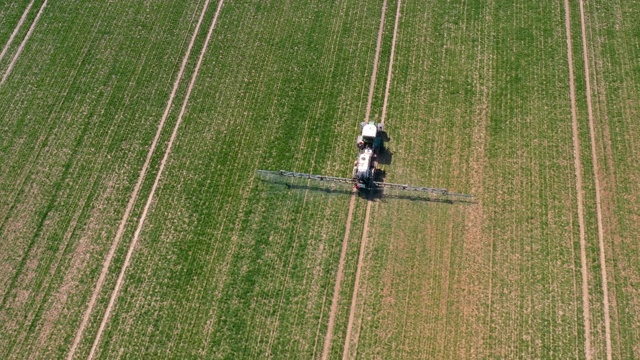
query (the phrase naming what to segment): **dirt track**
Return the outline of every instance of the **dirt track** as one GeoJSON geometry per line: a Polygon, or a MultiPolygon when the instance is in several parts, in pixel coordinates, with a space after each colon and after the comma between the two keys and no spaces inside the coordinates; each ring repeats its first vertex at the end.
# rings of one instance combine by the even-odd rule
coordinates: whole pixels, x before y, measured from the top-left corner
{"type": "Polygon", "coordinates": [[[10,74],[15,64],[23,51],[26,44],[33,32],[49,0],[45,0],[40,9],[28,31],[13,57],[0,82],[0,86],[3,85],[6,80],[10,74]]]}
{"type": "Polygon", "coordinates": [[[401,5],[401,0],[398,0],[397,9],[395,17],[393,36],[392,40],[387,80],[386,81],[382,112],[381,119],[381,123],[385,123],[387,111],[389,92],[392,78],[392,73],[395,56],[395,50],[397,38],[399,22],[401,5]]]}
{"type": "MultiPolygon", "coordinates": [[[[368,228],[371,209],[372,201],[368,199],[365,215],[363,231],[362,235],[354,286],[348,321],[347,330],[343,352],[343,359],[347,359],[349,356],[350,341],[354,325],[360,279],[362,271],[368,235],[368,228]]],[[[385,122],[394,60],[401,6],[401,0],[398,0],[395,17],[389,65],[386,82],[381,119],[381,124],[385,122]]],[[[376,61],[372,78],[366,122],[369,120],[370,109],[373,92],[373,87],[375,83],[375,70],[377,70],[378,56],[376,56],[376,61]]],[[[383,12],[378,37],[378,41],[376,55],[379,55],[379,49],[381,44],[386,4],[386,0],[383,6],[383,12]]]]}
{"type": "Polygon", "coordinates": [[[324,343],[322,357],[325,360],[329,358],[332,336],[333,338],[333,331],[335,324],[335,319],[338,309],[338,304],[340,289],[344,274],[343,274],[346,257],[347,246],[349,238],[353,213],[355,206],[355,200],[356,198],[355,193],[351,196],[346,224],[345,233],[343,240],[337,273],[334,288],[334,292],[329,317],[328,327],[324,343]]]}
{"type": "Polygon", "coordinates": [[[573,139],[574,164],[575,168],[579,231],[580,235],[580,257],[582,281],[582,290],[583,312],[585,344],[585,355],[586,359],[592,359],[591,336],[591,325],[590,320],[588,278],[587,269],[586,246],[584,216],[583,181],[580,154],[579,136],[577,118],[575,87],[575,82],[573,68],[573,59],[571,35],[569,5],[568,0],[564,0],[565,14],[565,24],[566,30],[569,77],[573,139]]]}
{"type": "Polygon", "coordinates": [[[611,328],[610,321],[610,306],[609,302],[607,272],[605,255],[604,236],[602,213],[601,188],[599,179],[600,175],[596,146],[595,129],[593,114],[589,68],[588,46],[586,36],[586,30],[584,12],[584,1],[580,0],[580,15],[583,55],[584,68],[585,74],[586,95],[591,149],[593,171],[595,186],[596,209],[599,247],[599,257],[601,272],[605,329],[605,338],[607,359],[612,360],[611,328]]]}
{"type": "Polygon", "coordinates": [[[208,31],[203,47],[201,51],[190,82],[178,117],[162,160],[151,190],[132,240],[129,246],[125,260],[119,275],[114,289],[111,295],[110,300],[95,338],[88,359],[92,359],[94,356],[101,339],[102,334],[107,323],[123,283],[125,274],[127,269],[130,264],[132,255],[139,238],[142,228],[155,194],[158,185],[169,156],[179,128],[181,123],[194,85],[196,80],[214,28],[220,13],[224,0],[220,0],[213,19],[208,31]]]}
{"type": "MultiPolygon", "coordinates": [[[[339,292],[340,292],[347,247],[351,227],[352,215],[355,205],[356,194],[354,193],[351,198],[348,212],[348,216],[338,269],[335,282],[334,291],[330,313],[328,327],[323,348],[322,360],[327,360],[329,357],[335,323],[335,319],[338,309],[339,292]]],[[[379,60],[381,49],[385,15],[386,14],[387,0],[384,0],[383,4],[380,24],[377,39],[372,73],[365,116],[365,121],[369,121],[371,110],[379,60]]],[[[353,313],[353,303],[350,312],[350,317],[345,344],[345,349],[349,348],[348,347],[351,324],[351,313],[353,313]]],[[[366,234],[370,203],[367,206],[365,223],[364,228],[364,234],[366,234]]],[[[360,273],[361,261],[359,261],[357,273],[360,273]]]]}
{"type": "Polygon", "coordinates": [[[72,359],[86,328],[90,316],[92,312],[105,280],[116,250],[122,237],[126,223],[128,222],[131,212],[136,201],[143,181],[145,177],[165,123],[171,108],[189,58],[196,36],[198,33],[205,13],[211,0],[207,0],[204,5],[184,57],[179,71],[175,81],[164,112],[159,124],[153,141],[139,175],[138,180],[135,186],[128,203],[109,251],[102,265],[102,269],[86,310],[84,314],[67,357],[67,359],[72,359]]]}
{"type": "Polygon", "coordinates": [[[28,5],[19,21],[13,31],[3,49],[0,53],[0,61],[3,61],[2,60],[6,54],[15,37],[22,26],[35,0],[32,0],[28,5]]]}
{"type": "Polygon", "coordinates": [[[374,59],[373,69],[371,79],[369,90],[368,98],[365,116],[365,121],[369,121],[370,117],[376,78],[377,78],[377,73],[378,67],[381,48],[383,31],[387,4],[387,0],[384,0],[383,5],[381,18],[379,30],[377,39],[376,48],[374,59]]]}
{"type": "Polygon", "coordinates": [[[368,232],[368,226],[370,215],[370,211],[372,202],[368,200],[367,204],[364,222],[364,226],[362,235],[357,267],[351,305],[349,312],[349,317],[346,336],[345,337],[345,342],[343,350],[343,359],[348,359],[349,357],[350,340],[352,335],[353,328],[357,303],[358,288],[362,271],[363,260],[366,247],[368,232]]]}

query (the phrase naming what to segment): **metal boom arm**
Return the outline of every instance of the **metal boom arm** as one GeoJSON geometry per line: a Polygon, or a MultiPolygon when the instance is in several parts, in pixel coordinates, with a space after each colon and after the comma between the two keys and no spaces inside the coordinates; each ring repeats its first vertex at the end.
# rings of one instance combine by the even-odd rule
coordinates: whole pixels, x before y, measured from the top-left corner
{"type": "MultiPolygon", "coordinates": [[[[354,184],[354,179],[336,177],[292,172],[283,170],[277,171],[257,170],[258,174],[268,175],[272,175],[288,177],[308,179],[313,180],[331,182],[349,183],[354,184]]],[[[458,193],[450,193],[447,189],[441,188],[417,187],[403,184],[399,184],[380,182],[373,182],[378,187],[383,187],[396,189],[400,190],[422,192],[430,193],[438,195],[471,198],[474,196],[473,195],[458,193]]]]}
{"type": "Polygon", "coordinates": [[[354,179],[335,177],[327,176],[302,173],[291,172],[282,170],[278,171],[257,170],[258,174],[269,175],[274,175],[288,177],[301,178],[315,180],[319,181],[336,182],[354,184],[354,179]]]}

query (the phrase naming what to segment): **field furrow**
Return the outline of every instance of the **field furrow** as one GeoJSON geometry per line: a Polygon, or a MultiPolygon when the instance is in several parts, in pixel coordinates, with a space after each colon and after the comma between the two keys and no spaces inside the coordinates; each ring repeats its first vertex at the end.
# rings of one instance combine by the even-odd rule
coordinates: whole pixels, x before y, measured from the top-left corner
{"type": "Polygon", "coordinates": [[[478,203],[471,205],[438,203],[395,199],[380,203],[372,215],[370,262],[364,282],[370,299],[363,300],[363,320],[357,356],[388,353],[390,357],[466,358],[471,357],[575,357],[584,347],[575,337],[577,325],[582,326],[582,306],[576,303],[574,241],[578,224],[571,222],[575,209],[573,163],[566,160],[572,149],[571,115],[569,106],[563,9],[559,6],[493,2],[479,4],[462,1],[443,6],[436,3],[420,4],[408,1],[403,6],[389,106],[389,129],[394,157],[389,181],[441,186],[478,195],[478,203]]]}
{"type": "MultiPolygon", "coordinates": [[[[638,248],[637,215],[638,173],[635,157],[639,153],[636,138],[640,130],[637,123],[640,76],[637,70],[638,40],[636,35],[640,16],[637,2],[616,2],[612,3],[582,3],[581,20],[585,62],[590,64],[585,73],[591,80],[584,94],[592,104],[591,115],[588,119],[594,162],[594,177],[600,182],[596,191],[600,192],[599,217],[599,264],[606,263],[606,270],[596,296],[609,308],[610,324],[610,339],[606,345],[606,355],[615,358],[633,358],[639,356],[637,323],[638,324],[639,295],[637,291],[638,269],[637,262],[638,248]],[[605,280],[608,284],[608,295],[605,299],[605,280]]],[[[600,264],[600,270],[604,271],[604,267],[600,264]]]]}
{"type": "Polygon", "coordinates": [[[81,316],[77,311],[87,299],[97,266],[105,254],[104,249],[117,221],[132,177],[144,158],[145,144],[151,142],[153,123],[145,120],[159,117],[154,101],[170,86],[174,52],[181,46],[181,20],[190,16],[190,11],[182,6],[151,14],[145,6],[133,6],[126,9],[107,4],[89,6],[56,3],[48,5],[12,73],[0,91],[2,97],[3,127],[11,136],[2,139],[3,183],[18,185],[2,189],[10,202],[3,204],[2,238],[12,241],[2,242],[3,302],[0,313],[3,332],[10,335],[3,338],[0,350],[4,357],[23,357],[29,354],[45,357],[61,357],[81,316]],[[129,30],[134,25],[148,30],[135,34],[129,30]],[[115,32],[111,30],[116,23],[128,25],[115,32]],[[144,67],[160,60],[161,66],[144,67]],[[98,91],[90,90],[99,83],[98,91]]]}
{"type": "Polygon", "coordinates": [[[610,320],[610,308],[608,290],[608,280],[604,240],[604,236],[601,193],[602,193],[600,182],[601,173],[599,164],[594,121],[591,88],[590,75],[589,56],[588,52],[589,47],[587,37],[585,20],[584,1],[579,1],[580,9],[580,19],[585,82],[585,93],[586,99],[592,161],[593,176],[596,207],[596,213],[598,236],[598,251],[599,264],[601,272],[601,281],[603,304],[606,355],[607,359],[612,359],[611,329],[610,320]]]}
{"type": "Polygon", "coordinates": [[[0,334],[0,358],[280,358],[589,359],[640,358],[640,164],[640,64],[640,1],[415,0],[335,1],[222,0],[121,2],[19,0],[0,2],[0,334]],[[426,193],[387,189],[369,194],[338,184],[266,175],[255,170],[280,170],[350,177],[361,121],[383,122],[388,137],[385,155],[375,158],[386,182],[438,188],[475,195],[469,202],[426,193]]]}
{"type": "MultiPolygon", "coordinates": [[[[0,80],[0,86],[2,86],[10,75],[15,65],[23,51],[27,43],[35,29],[47,5],[48,1],[49,0],[45,0],[40,7],[35,17],[23,39],[20,43],[7,67],[4,70],[2,77],[0,80]]],[[[20,31],[19,27],[15,32],[20,31]]],[[[24,14],[28,16],[28,12],[24,14]]]]}
{"type": "MultiPolygon", "coordinates": [[[[82,321],[78,327],[71,347],[67,355],[69,359],[73,358],[77,347],[83,336],[88,321],[92,313],[95,302],[102,289],[106,275],[109,270],[113,257],[123,235],[124,228],[128,221],[134,204],[138,198],[139,191],[149,167],[151,159],[154,153],[168,115],[172,107],[173,101],[183,76],[186,65],[205,13],[210,1],[205,1],[190,41],[184,56],[165,109],[152,142],[133,191],[130,197],[114,238],[108,252],[102,265],[102,269],[86,309],[83,314],[82,321]]],[[[132,241],[129,246],[129,249],[133,249],[136,241],[132,241]]],[[[122,273],[126,270],[127,263],[124,262],[122,273]]],[[[96,341],[99,340],[101,331],[96,335],[96,341]]],[[[103,318],[108,318],[109,307],[107,311],[103,318]]],[[[162,167],[161,167],[156,176],[160,176],[162,167]]],[[[144,215],[139,221],[141,224],[144,220],[144,215]]],[[[152,198],[153,190],[148,198],[152,198]]],[[[170,143],[166,148],[170,150],[170,143]]],[[[116,293],[117,287],[112,291],[116,293]]],[[[176,124],[179,124],[179,118],[176,124]]]]}
{"type": "Polygon", "coordinates": [[[578,218],[580,253],[580,263],[582,286],[582,300],[584,325],[585,347],[584,352],[585,358],[589,359],[593,358],[591,342],[592,340],[591,329],[591,322],[588,273],[588,268],[586,250],[586,245],[584,199],[583,174],[582,162],[580,157],[581,149],[580,145],[576,97],[575,82],[572,38],[571,33],[571,19],[569,1],[564,1],[567,48],[567,54],[569,70],[569,78],[571,110],[573,142],[574,162],[574,167],[576,174],[576,198],[578,213],[578,218]]]}
{"type": "MultiPolygon", "coordinates": [[[[287,356],[296,357],[322,354],[315,345],[318,331],[326,331],[330,299],[338,264],[349,199],[348,193],[307,189],[291,190],[254,179],[255,168],[281,168],[317,172],[333,168],[342,174],[350,170],[339,165],[351,162],[352,151],[350,134],[358,125],[367,100],[366,89],[371,72],[380,6],[362,6],[345,2],[334,4],[236,3],[222,9],[178,133],[124,281],[95,356],[108,357],[121,353],[158,355],[178,353],[209,357],[239,356],[254,357],[287,356]],[[336,26],[333,11],[344,13],[344,17],[336,26]],[[372,56],[354,56],[362,51],[372,56]]],[[[355,208],[354,220],[361,218],[361,209],[355,208]]]]}
{"type": "Polygon", "coordinates": [[[2,49],[0,52],[0,64],[3,59],[8,52],[14,40],[18,34],[24,23],[35,0],[31,0],[25,9],[6,42],[2,47],[2,49]]]}

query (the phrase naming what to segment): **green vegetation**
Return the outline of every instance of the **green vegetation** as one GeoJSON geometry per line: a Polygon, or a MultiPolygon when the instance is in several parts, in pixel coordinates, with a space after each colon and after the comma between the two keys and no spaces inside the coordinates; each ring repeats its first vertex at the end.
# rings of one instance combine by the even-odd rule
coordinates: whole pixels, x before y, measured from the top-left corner
{"type": "MultiPolygon", "coordinates": [[[[394,140],[390,146],[395,155],[388,180],[440,186],[476,194],[480,204],[448,206],[436,203],[393,199],[374,207],[363,289],[366,295],[358,309],[361,326],[356,352],[365,358],[384,353],[388,357],[467,358],[472,356],[503,358],[584,357],[584,335],[575,182],[564,14],[563,4],[486,2],[482,3],[456,2],[444,4],[404,1],[387,127],[394,140]]],[[[585,188],[592,346],[595,357],[604,357],[604,330],[593,181],[583,82],[578,82],[580,138],[585,188]]],[[[579,12],[572,8],[575,75],[580,75],[581,57],[579,12]]]]}
{"type": "Polygon", "coordinates": [[[634,358],[640,356],[638,324],[640,320],[640,308],[637,301],[640,282],[640,267],[638,263],[640,234],[638,227],[639,202],[638,202],[640,170],[637,159],[640,147],[637,139],[640,132],[638,117],[640,102],[640,68],[635,60],[639,55],[640,9],[637,2],[592,3],[585,2],[585,12],[590,68],[591,88],[600,172],[602,192],[603,226],[605,232],[606,260],[610,296],[611,332],[614,358],[634,358]]]}
{"type": "MultiPolygon", "coordinates": [[[[367,75],[370,71],[379,8],[358,6],[344,2],[333,4],[226,4],[224,5],[177,140],[124,287],[98,353],[102,357],[113,357],[122,351],[129,354],[230,357],[252,358],[270,356],[310,357],[321,352],[349,200],[347,195],[326,196],[323,192],[275,189],[254,177],[256,168],[285,168],[318,173],[330,172],[346,175],[353,152],[353,135],[366,100],[367,75]]],[[[362,224],[362,215],[356,215],[356,221],[362,224]]]]}
{"type": "MultiPolygon", "coordinates": [[[[21,0],[17,1],[7,1],[0,4],[0,24],[3,24],[0,27],[0,52],[2,52],[10,37],[31,0],[21,0]]],[[[21,28],[23,35],[27,30],[30,23],[27,18],[24,22],[21,28]]],[[[32,14],[31,19],[35,16],[35,12],[29,12],[32,14]]],[[[34,1],[33,7],[39,5],[34,1]]],[[[17,41],[19,44],[19,40],[14,40],[14,45],[17,41]]],[[[8,53],[5,57],[10,55],[8,53]]]]}
{"type": "MultiPolygon", "coordinates": [[[[383,165],[389,182],[441,187],[478,196],[476,204],[448,204],[387,190],[385,199],[372,203],[359,287],[354,287],[367,201],[356,199],[329,358],[342,357],[354,290],[358,293],[348,355],[361,358],[585,358],[585,335],[579,231],[564,3],[437,1],[403,0],[385,126],[391,138],[392,163],[383,165]]],[[[252,358],[319,358],[322,354],[350,201],[350,190],[299,181],[291,188],[255,177],[256,168],[349,176],[355,138],[366,111],[382,2],[241,1],[224,3],[142,231],[95,357],[252,358]]],[[[197,2],[125,3],[50,2],[6,83],[0,86],[0,286],[0,358],[64,358],[69,351],[148,152],[205,0],[197,2]]],[[[634,2],[585,3],[587,39],[604,228],[614,358],[639,357],[638,259],[638,135],[640,10],[634,2]]],[[[571,2],[571,31],[584,203],[591,353],[594,358],[606,358],[605,317],[598,240],[596,190],[588,121],[579,2],[571,2]]],[[[218,3],[211,0],[134,208],[74,358],[89,355],[168,143],[218,3]]],[[[380,121],[389,67],[397,1],[388,1],[370,119],[380,121]]],[[[0,48],[5,45],[30,1],[0,3],[0,48]]],[[[0,67],[2,76],[44,0],[36,0],[0,67]]]]}
{"type": "Polygon", "coordinates": [[[55,2],[49,4],[26,48],[8,80],[0,89],[1,136],[0,237],[1,290],[0,325],[3,335],[0,341],[0,357],[26,357],[59,358],[66,352],[102,263],[162,112],[195,7],[186,7],[180,2],[149,7],[142,3],[134,6],[55,2]]]}

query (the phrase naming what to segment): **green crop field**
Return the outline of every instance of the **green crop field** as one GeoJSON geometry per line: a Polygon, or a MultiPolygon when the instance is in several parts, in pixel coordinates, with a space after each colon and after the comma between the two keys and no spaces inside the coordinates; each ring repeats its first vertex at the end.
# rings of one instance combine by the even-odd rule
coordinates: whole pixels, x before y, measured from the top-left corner
{"type": "MultiPolygon", "coordinates": [[[[0,52],[3,51],[11,36],[14,31],[15,27],[19,22],[23,14],[30,2],[29,0],[23,0],[21,1],[3,2],[0,6],[0,20],[3,25],[0,29],[0,52]]],[[[24,22],[27,22],[26,18],[24,22]]],[[[14,39],[18,36],[16,35],[14,39]]]]}
{"type": "Polygon", "coordinates": [[[640,356],[640,305],[638,301],[640,281],[640,266],[638,262],[640,233],[638,223],[640,213],[638,204],[640,169],[636,160],[640,151],[640,145],[637,140],[640,132],[638,117],[640,110],[640,66],[637,61],[640,51],[640,3],[633,1],[616,3],[609,6],[604,3],[585,3],[585,16],[587,47],[589,58],[590,87],[600,182],[602,190],[602,217],[610,302],[612,350],[614,358],[632,358],[640,356]]]}
{"type": "Polygon", "coordinates": [[[38,358],[323,358],[534,358],[640,358],[640,205],[640,121],[640,3],[636,1],[436,1],[400,0],[315,2],[311,1],[201,0],[190,2],[101,2],[25,0],[0,3],[0,258],[0,358],[38,358]],[[286,170],[346,177],[350,174],[360,122],[367,119],[385,122],[391,159],[383,164],[388,182],[439,187],[476,196],[472,202],[452,202],[436,197],[386,189],[382,197],[357,196],[349,187],[259,177],[256,169],[286,170]]]}
{"type": "Polygon", "coordinates": [[[573,253],[577,225],[571,219],[576,210],[573,174],[571,116],[568,100],[569,90],[562,4],[489,2],[473,4],[464,1],[445,4],[405,1],[403,6],[388,123],[389,132],[395,135],[392,149],[396,155],[391,171],[393,181],[426,182],[476,194],[478,204],[446,206],[427,202],[394,199],[374,207],[367,280],[363,285],[370,301],[363,300],[358,350],[365,357],[387,352],[398,358],[422,357],[445,358],[513,358],[580,357],[583,353],[580,293],[574,288],[579,264],[573,253]]]}

